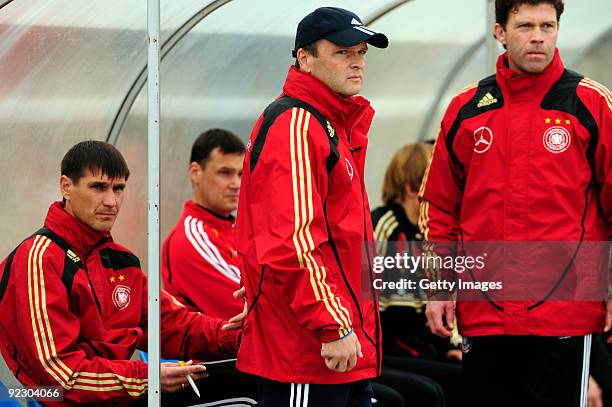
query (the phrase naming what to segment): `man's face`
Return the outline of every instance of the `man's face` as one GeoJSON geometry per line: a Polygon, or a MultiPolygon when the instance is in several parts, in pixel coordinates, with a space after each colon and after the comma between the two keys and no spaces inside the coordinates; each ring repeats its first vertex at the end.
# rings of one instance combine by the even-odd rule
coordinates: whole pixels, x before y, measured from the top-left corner
{"type": "Polygon", "coordinates": [[[60,177],[60,189],[66,201],[65,206],[66,211],[88,225],[93,229],[100,232],[110,232],[119,213],[124,197],[126,182],[124,178],[111,179],[100,171],[94,174],[88,168],[82,177],[75,183],[68,177],[64,175],[60,177]]]}
{"type": "Polygon", "coordinates": [[[351,47],[337,45],[330,41],[324,39],[317,42],[317,57],[307,54],[306,63],[301,67],[323,82],[337,93],[343,96],[353,96],[360,92],[365,76],[365,59],[368,48],[367,44],[364,42],[351,47]]]}
{"type": "Polygon", "coordinates": [[[193,190],[193,198],[195,202],[219,215],[226,216],[237,208],[239,192],[241,183],[242,169],[244,154],[237,154],[233,153],[225,154],[220,151],[218,147],[212,150],[207,161],[202,165],[198,163],[191,163],[189,171],[192,182],[193,190]]]}
{"type": "Polygon", "coordinates": [[[498,40],[507,47],[509,63],[510,68],[518,72],[539,73],[543,71],[553,59],[557,41],[559,25],[558,26],[556,11],[553,5],[549,3],[542,3],[536,6],[521,4],[516,12],[510,12],[505,29],[498,23],[495,27],[495,33],[498,40]]]}

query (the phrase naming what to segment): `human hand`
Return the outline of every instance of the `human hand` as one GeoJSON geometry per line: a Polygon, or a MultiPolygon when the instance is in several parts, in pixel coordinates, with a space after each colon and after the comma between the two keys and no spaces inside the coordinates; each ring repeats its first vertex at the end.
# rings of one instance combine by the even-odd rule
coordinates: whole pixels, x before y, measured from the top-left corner
{"type": "Polygon", "coordinates": [[[360,343],[355,333],[351,332],[350,334],[340,339],[327,343],[323,343],[321,349],[321,357],[325,359],[325,363],[328,369],[338,372],[346,372],[351,370],[357,365],[357,357],[362,358],[363,356],[360,343]]]}
{"type": "Polygon", "coordinates": [[[602,391],[600,387],[593,377],[589,376],[588,399],[588,407],[603,407],[602,391]]]}
{"type": "Polygon", "coordinates": [[[186,386],[189,386],[187,376],[191,375],[194,380],[206,376],[205,372],[206,368],[202,365],[192,365],[192,361],[188,361],[184,366],[180,366],[178,363],[168,362],[161,363],[160,370],[160,387],[162,392],[168,393],[172,393],[182,389],[186,386]]]}
{"type": "Polygon", "coordinates": [[[236,330],[242,328],[247,315],[248,308],[246,298],[246,290],[244,286],[238,290],[233,293],[234,298],[244,298],[244,304],[243,311],[239,314],[236,315],[229,319],[228,323],[227,323],[222,326],[222,330],[226,331],[231,330],[236,330]]]}
{"type": "MultiPolygon", "coordinates": [[[[612,300],[609,300],[608,303],[606,319],[606,323],[604,328],[604,332],[607,333],[612,329],[612,300]]],[[[608,343],[612,343],[612,335],[610,335],[607,340],[608,343]]]]}
{"type": "Polygon", "coordinates": [[[446,353],[446,357],[448,360],[455,361],[460,363],[462,360],[462,358],[463,354],[461,350],[457,349],[451,349],[446,353]]]}
{"type": "Polygon", "coordinates": [[[455,317],[455,306],[454,301],[448,300],[438,301],[434,300],[427,303],[426,312],[425,312],[431,332],[439,336],[446,337],[451,337],[454,326],[453,325],[455,317]]]}

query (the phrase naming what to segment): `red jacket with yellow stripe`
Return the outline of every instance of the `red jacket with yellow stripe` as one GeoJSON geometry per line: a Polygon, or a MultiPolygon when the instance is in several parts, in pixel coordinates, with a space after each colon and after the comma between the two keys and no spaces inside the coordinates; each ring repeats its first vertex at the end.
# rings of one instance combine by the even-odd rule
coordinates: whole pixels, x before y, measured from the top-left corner
{"type": "MultiPolygon", "coordinates": [[[[557,50],[552,61],[541,74],[516,73],[509,68],[506,54],[499,57],[496,74],[463,91],[452,100],[444,116],[431,163],[421,188],[421,213],[420,224],[426,241],[439,242],[462,241],[530,242],[528,251],[520,254],[521,261],[535,262],[537,254],[548,249],[542,242],[562,242],[577,253],[594,242],[606,242],[612,238],[612,96],[605,87],[565,68],[557,50]]],[[[469,336],[511,334],[554,336],[583,335],[604,329],[606,303],[593,297],[574,300],[560,296],[554,301],[556,290],[570,287],[568,275],[581,267],[582,257],[573,263],[546,255],[539,264],[548,263],[545,267],[517,270],[526,273],[524,289],[536,293],[534,297],[496,303],[482,296],[480,300],[459,302],[456,307],[460,333],[469,336]],[[532,289],[534,282],[542,277],[542,270],[551,273],[551,282],[559,285],[542,286],[547,290],[532,289]]]]}
{"type": "Polygon", "coordinates": [[[322,82],[310,75],[291,67],[283,89],[283,96],[269,106],[254,126],[245,157],[237,221],[237,246],[243,261],[242,274],[249,304],[249,312],[243,331],[237,366],[242,371],[277,381],[304,383],[344,383],[375,377],[380,367],[380,337],[376,296],[371,289],[368,255],[364,242],[372,240],[373,233],[363,178],[367,136],[374,112],[367,100],[361,97],[341,98],[322,82]],[[322,343],[339,339],[351,331],[355,332],[361,344],[364,356],[351,372],[339,373],[328,370],[320,355],[322,343]]]}
{"type": "MultiPolygon", "coordinates": [[[[0,266],[3,277],[0,284],[0,348],[8,367],[24,386],[55,386],[63,388],[64,402],[78,404],[89,403],[107,405],[118,404],[146,394],[148,369],[144,362],[129,360],[137,348],[147,350],[147,281],[136,256],[113,241],[110,235],[95,231],[65,211],[61,202],[55,202],[49,209],[44,228],[23,242],[0,266]]],[[[190,311],[162,290],[161,299],[161,337],[162,355],[167,358],[184,359],[193,358],[228,357],[236,353],[238,333],[221,331],[222,320],[190,311]]]]}

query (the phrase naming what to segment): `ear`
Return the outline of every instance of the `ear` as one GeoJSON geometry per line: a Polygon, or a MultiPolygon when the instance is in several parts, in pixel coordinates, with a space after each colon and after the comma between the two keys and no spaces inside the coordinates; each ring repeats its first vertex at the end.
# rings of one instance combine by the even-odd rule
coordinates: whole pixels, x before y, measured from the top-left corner
{"type": "Polygon", "coordinates": [[[192,183],[197,183],[199,179],[200,171],[202,170],[201,165],[195,162],[191,162],[188,169],[188,173],[192,183]]]}
{"type": "Polygon", "coordinates": [[[506,46],[506,32],[504,28],[501,24],[497,23],[496,23],[494,27],[494,34],[497,40],[504,46],[506,46]]]}
{"type": "Polygon", "coordinates": [[[311,64],[310,66],[312,55],[308,54],[303,48],[299,48],[297,52],[297,60],[300,66],[300,70],[310,73],[311,71],[311,64]]]}
{"type": "Polygon", "coordinates": [[[418,195],[418,191],[413,191],[411,187],[407,184],[405,184],[403,193],[405,198],[416,198],[418,195]]]}
{"type": "Polygon", "coordinates": [[[59,182],[60,186],[60,192],[64,199],[68,201],[70,200],[71,196],[71,191],[74,184],[73,183],[71,179],[67,176],[66,175],[62,175],[59,182]]]}

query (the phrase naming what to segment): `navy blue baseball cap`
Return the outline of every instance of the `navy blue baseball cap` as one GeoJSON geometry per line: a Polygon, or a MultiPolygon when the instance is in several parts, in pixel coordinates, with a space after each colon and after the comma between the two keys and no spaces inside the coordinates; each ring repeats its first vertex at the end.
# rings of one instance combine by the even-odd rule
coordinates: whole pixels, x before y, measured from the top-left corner
{"type": "Polygon", "coordinates": [[[298,25],[296,34],[294,50],[292,52],[293,57],[297,57],[297,50],[312,43],[321,39],[326,39],[338,45],[345,46],[353,46],[365,42],[379,48],[386,48],[388,45],[388,39],[384,34],[376,32],[369,28],[364,26],[361,19],[354,13],[341,8],[331,7],[322,7],[317,9],[303,18],[298,25]]]}

